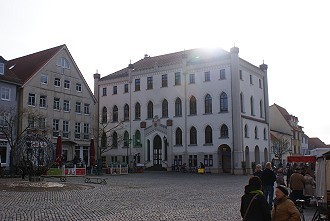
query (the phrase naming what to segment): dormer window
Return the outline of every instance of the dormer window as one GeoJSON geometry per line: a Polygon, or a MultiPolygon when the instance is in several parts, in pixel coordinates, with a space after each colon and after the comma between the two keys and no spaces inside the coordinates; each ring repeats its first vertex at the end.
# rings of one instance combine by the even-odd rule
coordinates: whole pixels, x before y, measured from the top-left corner
{"type": "Polygon", "coordinates": [[[0,74],[4,75],[5,71],[5,67],[4,63],[1,63],[0,61],[0,74]]]}

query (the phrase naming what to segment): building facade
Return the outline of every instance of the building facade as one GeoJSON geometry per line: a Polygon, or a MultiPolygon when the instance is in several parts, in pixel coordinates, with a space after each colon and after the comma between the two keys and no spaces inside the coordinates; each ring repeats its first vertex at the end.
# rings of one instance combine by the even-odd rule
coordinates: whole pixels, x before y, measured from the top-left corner
{"type": "Polygon", "coordinates": [[[19,120],[19,134],[25,130],[29,133],[34,132],[41,133],[45,133],[55,145],[59,135],[62,136],[63,161],[71,161],[75,156],[83,161],[88,165],[90,161],[90,140],[94,137],[95,127],[95,119],[94,115],[95,111],[96,100],[84,78],[65,44],[8,61],[11,71],[22,80],[22,85],[19,91],[19,97],[18,104],[20,113],[23,113],[19,120]]]}
{"type": "Polygon", "coordinates": [[[268,161],[269,149],[268,102],[267,65],[263,64],[257,67],[238,57],[239,49],[235,47],[228,52],[221,49],[213,50],[195,49],[152,57],[147,55],[142,59],[117,72],[101,78],[100,74],[94,74],[94,93],[98,102],[98,120],[101,130],[98,147],[106,164],[115,163],[143,164],[147,167],[162,167],[168,170],[184,163],[189,168],[194,168],[203,163],[209,171],[214,172],[243,173],[242,165],[246,165],[247,169],[251,168],[252,162],[259,163],[268,161]]]}

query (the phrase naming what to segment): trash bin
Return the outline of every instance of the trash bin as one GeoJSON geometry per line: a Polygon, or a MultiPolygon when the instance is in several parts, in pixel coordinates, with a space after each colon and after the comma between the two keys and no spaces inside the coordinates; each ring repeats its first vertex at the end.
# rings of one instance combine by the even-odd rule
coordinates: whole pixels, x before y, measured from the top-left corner
{"type": "Polygon", "coordinates": [[[205,173],[205,169],[203,168],[198,168],[198,173],[200,174],[204,174],[205,173]]]}

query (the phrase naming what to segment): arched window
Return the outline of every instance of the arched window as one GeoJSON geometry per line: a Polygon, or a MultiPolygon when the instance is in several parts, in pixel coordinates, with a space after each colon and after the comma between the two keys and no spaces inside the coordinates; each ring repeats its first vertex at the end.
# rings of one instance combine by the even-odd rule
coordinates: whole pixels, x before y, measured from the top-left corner
{"type": "Polygon", "coordinates": [[[107,108],[105,107],[103,107],[102,112],[102,123],[107,123],[107,108]]]}
{"type": "Polygon", "coordinates": [[[119,107],[115,106],[113,108],[113,122],[117,122],[118,120],[118,108],[119,107]]]}
{"type": "Polygon", "coordinates": [[[176,131],[176,145],[182,145],[182,130],[179,128],[177,128],[176,131]]]}
{"type": "Polygon", "coordinates": [[[260,117],[263,118],[263,102],[264,101],[260,100],[260,117]]]}
{"type": "Polygon", "coordinates": [[[267,132],[266,128],[264,128],[263,133],[264,140],[267,140],[267,132]]]}
{"type": "Polygon", "coordinates": [[[129,146],[129,135],[128,131],[125,131],[124,134],[124,148],[128,148],[129,146]]]}
{"type": "Polygon", "coordinates": [[[197,144],[197,131],[195,127],[191,127],[190,132],[190,144],[197,144]]]}
{"type": "Polygon", "coordinates": [[[153,118],[153,103],[150,101],[149,100],[147,107],[147,116],[149,119],[153,118]]]}
{"type": "Polygon", "coordinates": [[[244,129],[244,134],[245,138],[248,138],[248,128],[247,124],[245,124],[244,129]]]}
{"type": "Polygon", "coordinates": [[[118,146],[118,137],[117,132],[113,132],[112,139],[112,146],[113,148],[117,148],[118,146]]]}
{"type": "Polygon", "coordinates": [[[162,116],[163,118],[167,118],[168,116],[168,102],[165,98],[162,103],[162,116]]]}
{"type": "Polygon", "coordinates": [[[207,94],[205,97],[205,113],[212,113],[212,98],[210,94],[207,94]]]}
{"type": "Polygon", "coordinates": [[[135,106],[135,119],[140,119],[141,117],[141,106],[139,102],[137,102],[135,106]]]}
{"type": "Polygon", "coordinates": [[[254,108],[254,100],[253,96],[251,96],[250,101],[251,115],[254,116],[255,115],[254,108]]]}
{"type": "Polygon", "coordinates": [[[228,138],[228,129],[227,125],[223,124],[221,127],[220,132],[220,137],[223,138],[228,138]]]}
{"type": "Polygon", "coordinates": [[[125,104],[124,109],[124,121],[129,121],[129,105],[127,104],[125,104]]]}
{"type": "Polygon", "coordinates": [[[197,104],[196,99],[193,95],[190,99],[190,115],[196,115],[197,113],[197,104]]]}
{"type": "Polygon", "coordinates": [[[205,129],[205,144],[212,144],[213,140],[212,142],[212,128],[209,126],[208,125],[205,129]]]}
{"type": "Polygon", "coordinates": [[[175,116],[182,116],[182,103],[180,98],[177,98],[175,102],[175,116]]]}
{"type": "Polygon", "coordinates": [[[141,134],[139,130],[136,130],[134,139],[136,140],[134,140],[135,144],[134,146],[141,146],[141,134]]]}
{"type": "Polygon", "coordinates": [[[241,109],[241,113],[244,113],[244,96],[242,92],[240,94],[240,101],[241,109]]]}
{"type": "Polygon", "coordinates": [[[255,139],[258,139],[258,127],[256,125],[254,132],[255,130],[255,139]]]}
{"type": "Polygon", "coordinates": [[[101,147],[105,149],[107,146],[107,137],[105,132],[102,133],[101,142],[101,147]]]}
{"type": "Polygon", "coordinates": [[[220,112],[228,112],[228,98],[226,93],[224,92],[222,92],[220,96],[220,112]]]}

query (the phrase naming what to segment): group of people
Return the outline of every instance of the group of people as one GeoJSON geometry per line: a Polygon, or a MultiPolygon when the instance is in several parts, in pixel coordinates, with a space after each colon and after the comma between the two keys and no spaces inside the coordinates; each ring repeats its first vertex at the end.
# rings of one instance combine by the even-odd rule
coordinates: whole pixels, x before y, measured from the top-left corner
{"type": "Polygon", "coordinates": [[[293,221],[300,221],[300,214],[294,203],[298,199],[305,199],[306,196],[313,195],[313,187],[314,181],[311,173],[301,174],[300,170],[296,168],[285,185],[285,182],[283,172],[280,168],[277,172],[277,174],[273,171],[271,162],[266,162],[264,171],[259,163],[256,167],[256,171],[250,179],[248,184],[245,188],[245,192],[241,199],[241,207],[240,209],[241,215],[244,221],[286,221],[288,220],[293,221]],[[274,196],[274,191],[275,193],[275,199],[274,196]],[[274,187],[276,182],[276,187],[274,187]]]}

